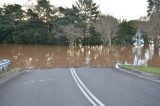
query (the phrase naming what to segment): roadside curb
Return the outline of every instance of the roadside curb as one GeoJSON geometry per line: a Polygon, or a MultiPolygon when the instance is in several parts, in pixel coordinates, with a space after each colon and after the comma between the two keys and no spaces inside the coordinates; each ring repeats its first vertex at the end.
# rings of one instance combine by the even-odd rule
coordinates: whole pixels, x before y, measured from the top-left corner
{"type": "Polygon", "coordinates": [[[27,71],[14,71],[16,72],[11,72],[4,75],[0,77],[0,85],[6,82],[7,81],[12,79],[24,73],[25,72],[27,71]]]}
{"type": "Polygon", "coordinates": [[[121,67],[121,65],[120,64],[116,64],[115,68],[119,70],[127,73],[130,74],[134,75],[141,78],[149,80],[160,83],[160,77],[158,76],[153,75],[153,74],[142,72],[136,70],[132,70],[127,68],[121,67]]]}

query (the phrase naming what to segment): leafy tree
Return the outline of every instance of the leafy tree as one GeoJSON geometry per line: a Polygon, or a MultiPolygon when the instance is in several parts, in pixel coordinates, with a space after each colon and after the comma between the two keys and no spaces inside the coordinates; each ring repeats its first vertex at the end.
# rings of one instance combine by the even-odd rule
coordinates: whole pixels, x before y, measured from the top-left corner
{"type": "Polygon", "coordinates": [[[35,10],[36,10],[38,15],[40,19],[41,20],[45,22],[47,26],[48,30],[48,35],[49,33],[51,28],[50,27],[52,23],[50,22],[53,22],[52,19],[53,21],[53,17],[57,11],[57,10],[53,5],[52,6],[48,0],[37,0],[37,5],[35,6],[35,10]]]}
{"type": "Polygon", "coordinates": [[[94,23],[100,15],[100,11],[98,10],[98,6],[91,0],[79,0],[75,6],[73,4],[72,8],[67,8],[59,7],[58,9],[51,5],[49,1],[47,0],[37,0],[37,4],[35,5],[32,3],[30,6],[28,3],[27,9],[23,10],[21,5],[17,4],[4,5],[3,8],[0,8],[0,42],[6,42],[23,43],[42,44],[40,43],[60,44],[64,44],[68,45],[68,40],[70,40],[71,45],[78,40],[83,41],[88,38],[89,42],[88,44],[95,44],[100,42],[101,40],[99,35],[96,31],[93,25],[93,21],[94,23]],[[91,35],[89,36],[84,36],[86,35],[91,35]],[[83,2],[84,4],[81,3],[83,2]],[[65,26],[66,28],[63,27],[65,26]],[[72,34],[74,33],[75,35],[72,34]]]}
{"type": "Polygon", "coordinates": [[[4,5],[2,9],[1,8],[0,23],[0,29],[2,40],[5,41],[11,42],[13,41],[12,38],[12,32],[18,30],[19,26],[20,28],[23,22],[24,15],[23,14],[24,11],[22,10],[22,6],[18,4],[11,4],[9,5],[4,5]]]}
{"type": "Polygon", "coordinates": [[[114,42],[118,44],[125,45],[132,45],[134,41],[133,38],[133,37],[136,33],[137,30],[135,26],[132,22],[122,21],[124,22],[120,23],[120,26],[119,24],[118,29],[116,33],[117,35],[118,36],[114,37],[114,42]]]}
{"type": "MultiPolygon", "coordinates": [[[[58,38],[62,38],[62,36],[67,38],[68,40],[69,38],[70,44],[70,45],[74,45],[72,44],[75,43],[78,38],[82,38],[84,34],[84,27],[86,26],[86,22],[85,24],[84,22],[79,16],[79,10],[74,6],[71,7],[73,8],[67,8],[59,7],[59,13],[61,14],[57,15],[60,17],[56,18],[58,17],[55,17],[54,26],[52,28],[52,34],[56,35],[55,37],[58,38]],[[77,34],[78,33],[79,33],[78,35],[80,36],[76,37],[75,36],[74,39],[75,38],[73,42],[73,39],[72,41],[73,37],[72,37],[70,37],[74,35],[73,34],[70,36],[68,35],[69,31],[68,33],[69,29],[71,32],[69,33],[74,33],[74,32],[78,30],[77,34]]],[[[54,39],[54,37],[53,35],[52,37],[48,38],[50,39],[54,39]]],[[[67,40],[66,41],[67,43],[67,40]]],[[[76,36],[76,34],[75,35],[76,36]]]]}
{"type": "Polygon", "coordinates": [[[96,21],[100,16],[100,11],[97,9],[99,9],[99,5],[98,7],[97,4],[92,1],[94,0],[78,0],[76,3],[75,7],[79,10],[79,16],[84,23],[86,23],[85,27],[84,25],[85,29],[85,34],[89,36],[91,35],[89,32],[89,28],[92,27],[94,22],[96,22],[96,21]]]}
{"type": "Polygon", "coordinates": [[[147,13],[148,11],[148,16],[150,16],[153,12],[158,11],[160,10],[160,0],[148,0],[148,8],[147,13]]]}
{"type": "Polygon", "coordinates": [[[61,24],[67,25],[68,24],[73,24],[80,27],[84,27],[85,23],[83,23],[83,21],[80,17],[78,13],[79,13],[79,10],[74,6],[71,7],[73,8],[67,8],[59,7],[59,10],[62,16],[61,17],[59,21],[60,22],[61,20],[61,24]]]}
{"type": "Polygon", "coordinates": [[[12,37],[14,42],[17,43],[33,44],[40,44],[47,43],[47,38],[46,34],[47,30],[46,24],[43,21],[39,20],[27,20],[24,24],[23,22],[23,26],[19,28],[19,30],[13,32],[12,37]]]}
{"type": "Polygon", "coordinates": [[[89,23],[93,21],[96,21],[97,19],[100,15],[100,11],[98,10],[99,6],[96,6],[98,5],[91,0],[79,0],[76,2],[76,6],[79,11],[80,14],[82,19],[87,22],[89,23]]]}
{"type": "Polygon", "coordinates": [[[20,26],[24,16],[23,13],[25,11],[22,10],[22,6],[18,4],[13,4],[15,5],[4,5],[4,15],[6,18],[6,22],[5,20],[6,24],[9,24],[15,28],[19,26],[19,24],[20,26]]]}
{"type": "Polygon", "coordinates": [[[29,8],[29,10],[28,8],[26,13],[28,20],[35,21],[33,20],[38,20],[39,18],[38,14],[33,11],[33,10],[29,8]]]}
{"type": "Polygon", "coordinates": [[[82,45],[99,45],[103,44],[102,40],[101,39],[101,34],[98,32],[96,30],[94,26],[93,26],[89,28],[89,34],[90,32],[91,36],[84,36],[84,37],[80,39],[82,45]]]}

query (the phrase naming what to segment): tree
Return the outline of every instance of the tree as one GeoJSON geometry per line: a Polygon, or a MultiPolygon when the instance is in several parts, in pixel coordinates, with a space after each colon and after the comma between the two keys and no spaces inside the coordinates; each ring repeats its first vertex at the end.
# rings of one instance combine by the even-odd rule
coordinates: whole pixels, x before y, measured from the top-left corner
{"type": "Polygon", "coordinates": [[[135,25],[133,24],[135,23],[133,23],[129,21],[130,22],[124,21],[118,25],[118,30],[116,32],[117,36],[114,37],[115,43],[123,45],[132,45],[134,41],[133,38],[136,33],[137,29],[135,25]]]}
{"type": "Polygon", "coordinates": [[[76,40],[76,39],[80,38],[83,34],[83,29],[79,27],[77,27],[72,24],[68,25],[64,25],[59,28],[62,30],[62,34],[61,32],[62,36],[66,36],[69,40],[70,46],[73,46],[76,40]]]}
{"type": "Polygon", "coordinates": [[[90,27],[89,30],[90,36],[85,36],[81,37],[80,42],[82,45],[87,45],[87,46],[91,45],[95,46],[93,45],[102,45],[103,43],[101,39],[101,34],[98,32],[96,30],[94,26],[90,27]]]}
{"type": "Polygon", "coordinates": [[[23,16],[24,11],[22,10],[22,6],[18,4],[13,4],[15,5],[4,5],[4,15],[6,18],[6,24],[9,24],[15,28],[19,26],[19,24],[20,26],[23,19],[24,15],[23,16]]]}
{"type": "Polygon", "coordinates": [[[146,32],[147,32],[150,37],[151,35],[152,40],[154,40],[154,46],[155,50],[158,50],[159,45],[160,41],[159,43],[160,37],[160,0],[148,0],[148,4],[149,2],[148,7],[148,12],[147,10],[150,19],[149,20],[147,23],[148,24],[146,25],[150,27],[147,27],[147,30],[146,32]]]}
{"type": "Polygon", "coordinates": [[[150,15],[150,19],[146,24],[147,27],[145,31],[146,31],[149,36],[154,42],[154,46],[155,50],[158,50],[159,46],[160,41],[159,43],[160,37],[160,12],[157,11],[157,12],[152,13],[151,17],[150,15]]]}
{"type": "Polygon", "coordinates": [[[76,0],[76,5],[75,6],[79,11],[79,15],[81,19],[84,23],[86,23],[85,29],[85,33],[86,35],[90,35],[89,30],[90,26],[91,28],[94,21],[95,23],[98,18],[99,18],[100,14],[100,11],[97,9],[99,9],[99,5],[98,7],[97,4],[92,1],[94,0],[78,0],[77,2],[76,0]]]}
{"type": "Polygon", "coordinates": [[[160,0],[148,0],[148,8],[147,13],[148,11],[148,16],[150,16],[153,12],[158,11],[160,10],[160,0]]]}
{"type": "Polygon", "coordinates": [[[95,31],[95,29],[93,25],[93,21],[96,21],[100,13],[98,10],[98,6],[91,0],[78,0],[85,3],[84,4],[80,6],[78,3],[75,7],[73,4],[72,8],[66,8],[60,7],[59,10],[52,5],[50,4],[49,0],[36,0],[38,4],[34,5],[33,3],[27,2],[30,4],[26,5],[25,4],[25,9],[23,10],[21,5],[16,4],[4,5],[3,8],[0,8],[0,42],[4,42],[25,43],[34,43],[36,44],[45,43],[60,44],[58,43],[53,43],[55,42],[62,41],[64,45],[65,44],[64,42],[70,38],[71,46],[73,42],[77,42],[74,40],[77,39],[81,42],[85,35],[90,34],[87,39],[91,39],[89,40],[92,41],[92,39],[98,38],[98,39],[91,43],[99,42],[99,34],[95,31]],[[75,33],[79,33],[78,32],[82,34],[74,34],[77,36],[81,36],[79,40],[78,37],[72,37],[74,32],[75,33]],[[69,29],[72,30],[71,37],[69,34],[69,29]],[[63,34],[65,36],[59,36],[59,35],[63,34]],[[66,26],[66,28],[65,28],[61,26],[66,26]],[[58,35],[58,39],[55,35],[58,35]],[[80,8],[83,7],[84,5],[84,8],[80,8]],[[84,9],[84,14],[83,12],[84,9]]]}
{"type": "Polygon", "coordinates": [[[98,7],[96,3],[95,2],[94,4],[92,0],[79,0],[77,1],[76,2],[76,7],[78,8],[80,15],[81,13],[81,18],[85,20],[86,21],[92,22],[93,21],[97,20],[97,19],[100,15],[100,11],[98,10],[99,6],[98,7]]]}
{"type": "Polygon", "coordinates": [[[37,0],[37,5],[35,6],[35,10],[36,10],[38,15],[40,19],[41,20],[45,22],[47,26],[48,30],[48,34],[49,33],[51,28],[50,29],[51,23],[52,21],[53,23],[53,16],[56,14],[57,10],[53,5],[52,6],[48,0],[37,0]]]}
{"type": "Polygon", "coordinates": [[[4,5],[2,9],[1,7],[0,23],[0,29],[1,35],[3,39],[2,41],[6,41],[11,42],[13,41],[12,36],[12,32],[16,31],[16,29],[17,31],[19,27],[21,27],[24,20],[23,17],[24,19],[24,13],[23,15],[24,11],[22,10],[22,6],[18,4],[12,4],[8,5],[4,5]]]}
{"type": "Polygon", "coordinates": [[[39,18],[38,14],[33,11],[33,10],[29,8],[29,10],[28,8],[26,13],[28,20],[35,21],[33,20],[38,20],[39,18]]]}
{"type": "Polygon", "coordinates": [[[102,38],[101,39],[103,40],[103,44],[106,45],[108,43],[111,47],[111,40],[112,38],[115,34],[117,27],[119,23],[117,19],[113,17],[108,15],[106,16],[102,15],[98,21],[96,22],[95,26],[97,30],[102,36],[101,35],[102,38]]]}
{"type": "Polygon", "coordinates": [[[59,7],[59,11],[61,14],[61,16],[59,20],[59,23],[63,25],[72,24],[73,24],[79,27],[84,27],[85,25],[85,24],[81,18],[80,18],[79,14],[79,10],[74,6],[71,7],[73,8],[67,8],[59,7]]]}

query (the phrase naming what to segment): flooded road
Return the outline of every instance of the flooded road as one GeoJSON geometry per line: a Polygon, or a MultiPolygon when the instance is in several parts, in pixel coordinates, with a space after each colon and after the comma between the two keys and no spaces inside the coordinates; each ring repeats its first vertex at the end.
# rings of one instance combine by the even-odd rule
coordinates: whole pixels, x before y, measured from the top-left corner
{"type": "MultiPolygon", "coordinates": [[[[73,47],[63,46],[43,45],[26,45],[6,44],[0,44],[0,59],[10,59],[12,62],[11,68],[14,69],[14,68],[29,69],[42,69],[46,68],[65,67],[113,67],[117,61],[124,63],[133,64],[135,55],[135,51],[133,47],[120,47],[116,46],[109,48],[111,47],[103,46],[79,46],[73,47]]],[[[148,52],[148,60],[147,64],[150,66],[160,66],[160,53],[154,53],[154,50],[143,47],[141,51],[142,51],[141,56],[142,59],[146,57],[146,52],[148,52]]]]}

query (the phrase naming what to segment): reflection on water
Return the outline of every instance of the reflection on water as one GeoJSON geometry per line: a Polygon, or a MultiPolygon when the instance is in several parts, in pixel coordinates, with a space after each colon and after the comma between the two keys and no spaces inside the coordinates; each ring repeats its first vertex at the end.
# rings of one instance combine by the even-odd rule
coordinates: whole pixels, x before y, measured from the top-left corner
{"type": "Polygon", "coordinates": [[[133,47],[133,52],[135,53],[134,62],[133,64],[137,66],[147,66],[148,64],[148,60],[149,62],[150,58],[151,60],[154,54],[154,47],[149,46],[149,48],[135,47],[133,47]],[[142,57],[142,51],[144,48],[144,54],[142,57]]]}
{"type": "MultiPolygon", "coordinates": [[[[131,64],[133,64],[134,60],[134,54],[135,56],[134,48],[130,47],[112,47],[112,48],[105,46],[87,46],[83,47],[83,46],[72,47],[62,46],[42,45],[22,45],[0,44],[0,59],[5,58],[10,59],[12,62],[11,68],[35,69],[44,68],[65,67],[110,67],[114,66],[115,62],[119,61],[124,63],[125,62],[131,64]]],[[[148,60],[148,65],[153,66],[160,66],[160,53],[155,53],[149,48],[144,48],[146,47],[142,48],[141,58],[147,58],[148,60]]]]}

